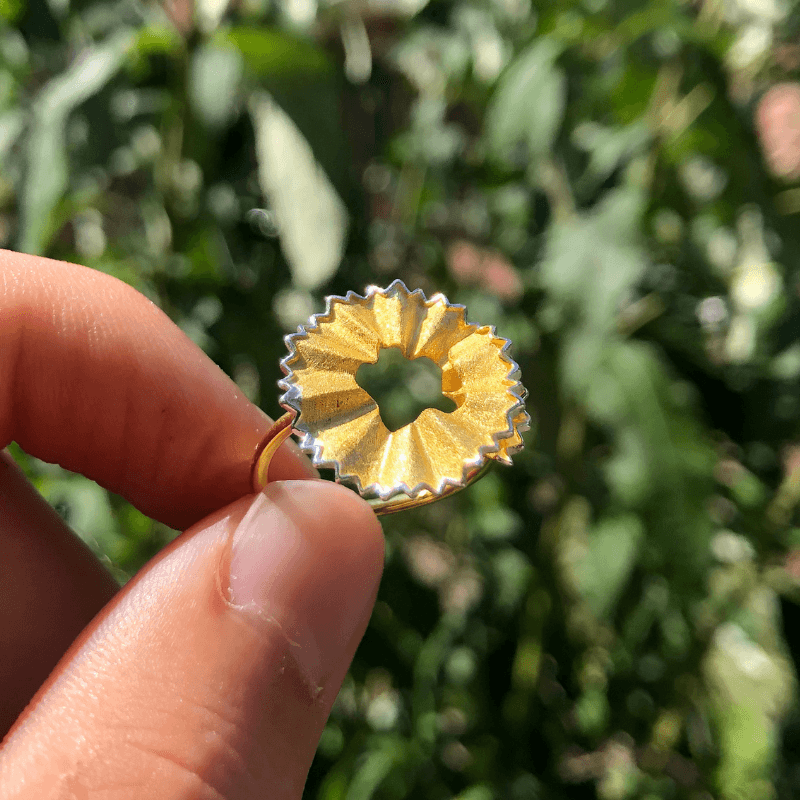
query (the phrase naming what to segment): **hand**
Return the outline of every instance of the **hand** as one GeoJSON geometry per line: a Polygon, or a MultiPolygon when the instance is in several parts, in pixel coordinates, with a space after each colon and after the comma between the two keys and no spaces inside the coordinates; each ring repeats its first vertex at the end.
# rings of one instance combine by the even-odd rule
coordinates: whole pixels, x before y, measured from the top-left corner
{"type": "Polygon", "coordinates": [[[120,591],[90,553],[33,490],[5,452],[0,461],[0,736],[20,715],[0,749],[0,798],[57,798],[194,798],[237,800],[299,798],[325,720],[369,618],[382,566],[383,544],[379,526],[368,505],[348,489],[310,478],[310,468],[284,444],[272,464],[269,484],[261,495],[249,495],[249,460],[271,421],[239,393],[236,386],[149,301],[121,282],[83,267],[0,251],[0,449],[15,439],[30,454],[91,477],[159,521],[188,530],[120,591]]]}

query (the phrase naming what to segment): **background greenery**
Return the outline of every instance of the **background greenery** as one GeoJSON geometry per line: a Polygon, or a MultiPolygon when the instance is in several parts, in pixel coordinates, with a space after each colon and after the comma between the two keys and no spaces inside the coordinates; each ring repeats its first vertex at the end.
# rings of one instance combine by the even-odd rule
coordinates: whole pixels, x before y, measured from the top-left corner
{"type": "MultiPolygon", "coordinates": [[[[782,0],[200,0],[171,0],[0,0],[0,242],[11,248],[72,260],[115,274],[152,298],[266,410],[276,416],[281,337],[323,306],[322,297],[396,279],[467,305],[471,321],[493,325],[514,343],[535,420],[526,451],[453,500],[386,519],[387,568],[373,619],[324,735],[305,796],[322,800],[604,798],[789,798],[800,792],[800,736],[795,659],[800,650],[800,515],[800,292],[800,88],[799,11],[782,0]]],[[[123,581],[174,535],[94,484],[18,453],[38,487],[123,581]]],[[[413,406],[426,381],[394,379],[380,399],[388,413],[413,406]]]]}

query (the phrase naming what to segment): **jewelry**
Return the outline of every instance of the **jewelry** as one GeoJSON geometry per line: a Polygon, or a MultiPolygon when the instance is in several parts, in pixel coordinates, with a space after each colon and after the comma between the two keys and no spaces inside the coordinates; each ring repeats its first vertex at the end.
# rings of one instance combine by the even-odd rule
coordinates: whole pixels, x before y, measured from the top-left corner
{"type": "Polygon", "coordinates": [[[452,304],[440,293],[427,299],[421,290],[410,291],[397,279],[388,288],[368,287],[364,296],[351,293],[326,298],[326,309],[285,339],[290,354],[280,361],[285,376],[278,384],[285,391],[279,402],[288,412],[271,427],[255,454],[252,472],[253,490],[258,491],[266,485],[269,462],[281,443],[294,431],[299,437],[301,449],[311,454],[314,466],[334,468],[336,481],[351,483],[380,515],[429,503],[461,490],[480,476],[494,462],[511,464],[511,456],[523,448],[522,434],[531,427],[524,403],[527,393],[521,383],[518,365],[507,355],[511,342],[496,335],[493,327],[468,324],[463,306],[452,304]],[[442,369],[442,394],[455,402],[456,409],[449,413],[428,407],[411,423],[392,433],[386,428],[374,399],[355,380],[360,365],[377,362],[381,349],[397,347],[408,360],[426,356],[442,369]]]}

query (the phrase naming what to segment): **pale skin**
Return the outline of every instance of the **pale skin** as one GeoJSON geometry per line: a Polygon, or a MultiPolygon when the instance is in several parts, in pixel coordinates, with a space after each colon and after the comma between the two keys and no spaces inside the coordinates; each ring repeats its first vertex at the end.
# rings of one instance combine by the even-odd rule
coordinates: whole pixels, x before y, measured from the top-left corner
{"type": "Polygon", "coordinates": [[[160,310],[125,284],[84,267],[0,251],[0,451],[14,440],[30,454],[84,474],[124,497],[149,516],[186,531],[120,591],[97,560],[38,495],[5,452],[0,453],[0,737],[0,797],[39,800],[122,800],[135,799],[292,800],[300,797],[321,731],[371,613],[384,558],[380,526],[368,505],[344,487],[316,480],[303,458],[284,444],[271,464],[268,487],[256,496],[249,492],[251,457],[271,422],[160,310]]]}

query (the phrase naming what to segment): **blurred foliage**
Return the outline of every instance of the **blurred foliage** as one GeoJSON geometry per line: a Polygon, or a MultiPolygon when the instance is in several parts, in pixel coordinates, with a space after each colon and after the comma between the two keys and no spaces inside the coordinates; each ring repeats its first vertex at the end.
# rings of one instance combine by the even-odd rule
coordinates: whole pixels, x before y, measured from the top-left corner
{"type": "MultiPolygon", "coordinates": [[[[799,11],[786,0],[244,0],[3,0],[0,8],[0,241],[13,248],[77,261],[120,277],[153,299],[263,407],[276,416],[281,336],[322,308],[322,296],[402,279],[411,287],[444,294],[514,341],[537,429],[512,469],[495,472],[452,500],[386,519],[387,568],[373,619],[323,737],[305,795],[322,800],[603,798],[789,798],[800,793],[800,733],[795,666],[800,650],[800,260],[799,11]]],[[[41,491],[124,580],[173,535],[93,484],[17,453],[41,491]]],[[[388,416],[431,401],[429,379],[408,378],[396,362],[374,377],[388,416]]]]}

